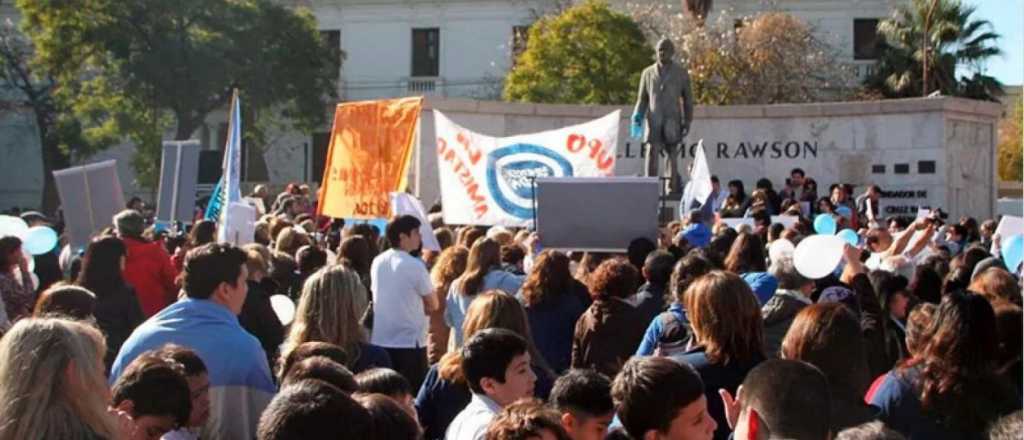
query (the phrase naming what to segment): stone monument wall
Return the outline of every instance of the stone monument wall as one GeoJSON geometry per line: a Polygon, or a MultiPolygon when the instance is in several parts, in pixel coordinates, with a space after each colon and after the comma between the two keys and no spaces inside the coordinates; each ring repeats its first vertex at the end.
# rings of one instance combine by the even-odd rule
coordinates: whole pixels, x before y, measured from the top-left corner
{"type": "MultiPolygon", "coordinates": [[[[1002,108],[997,104],[953,98],[924,98],[886,101],[752,106],[697,106],[682,160],[682,171],[689,165],[697,140],[703,139],[711,170],[724,184],[736,178],[743,181],[749,195],[758,179],[768,177],[777,191],[782,188],[792,168],[800,167],[818,183],[819,197],[826,195],[829,185],[839,182],[855,184],[859,195],[869,183],[883,187],[882,215],[915,215],[919,207],[941,207],[953,216],[968,215],[987,219],[995,214],[996,184],[996,127],[1002,108]]],[[[616,175],[637,175],[641,172],[644,152],[638,141],[628,138],[631,107],[528,104],[427,98],[421,120],[420,144],[414,169],[416,189],[426,205],[439,200],[433,109],[441,110],[455,122],[480,133],[493,136],[509,136],[553,129],[593,119],[618,109],[622,109],[616,169],[616,175]]]]}

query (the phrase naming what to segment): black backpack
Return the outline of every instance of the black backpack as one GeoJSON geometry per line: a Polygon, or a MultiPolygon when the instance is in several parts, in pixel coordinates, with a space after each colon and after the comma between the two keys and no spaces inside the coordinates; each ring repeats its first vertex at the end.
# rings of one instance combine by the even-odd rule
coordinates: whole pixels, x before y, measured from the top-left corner
{"type": "Polygon", "coordinates": [[[672,311],[667,311],[657,315],[662,325],[661,332],[656,343],[654,354],[656,356],[671,356],[685,353],[690,339],[691,334],[688,323],[682,322],[672,311]]]}

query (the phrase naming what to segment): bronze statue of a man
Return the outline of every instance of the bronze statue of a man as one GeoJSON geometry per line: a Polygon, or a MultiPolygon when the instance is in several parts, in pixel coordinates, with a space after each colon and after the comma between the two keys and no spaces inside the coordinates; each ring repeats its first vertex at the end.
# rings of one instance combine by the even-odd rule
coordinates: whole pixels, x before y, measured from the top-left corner
{"type": "Polygon", "coordinates": [[[674,61],[675,49],[672,41],[666,38],[659,41],[657,45],[657,62],[644,70],[641,75],[637,101],[633,116],[634,132],[642,125],[646,127],[643,133],[643,142],[649,146],[645,161],[645,176],[653,176],[660,177],[658,161],[662,151],[666,152],[666,163],[669,170],[669,193],[680,194],[682,185],[677,160],[683,140],[689,131],[693,112],[693,97],[688,73],[682,65],[674,61]]]}

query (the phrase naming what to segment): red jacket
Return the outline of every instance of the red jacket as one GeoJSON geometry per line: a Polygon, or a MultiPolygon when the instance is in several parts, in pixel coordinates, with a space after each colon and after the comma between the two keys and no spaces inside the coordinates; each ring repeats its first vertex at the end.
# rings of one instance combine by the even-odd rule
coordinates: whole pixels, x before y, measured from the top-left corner
{"type": "Polygon", "coordinates": [[[177,294],[176,279],[179,273],[172,264],[170,256],[160,243],[143,241],[128,237],[122,237],[127,249],[126,262],[123,277],[128,284],[134,287],[144,314],[147,318],[155,314],[168,305],[176,300],[177,294]]]}

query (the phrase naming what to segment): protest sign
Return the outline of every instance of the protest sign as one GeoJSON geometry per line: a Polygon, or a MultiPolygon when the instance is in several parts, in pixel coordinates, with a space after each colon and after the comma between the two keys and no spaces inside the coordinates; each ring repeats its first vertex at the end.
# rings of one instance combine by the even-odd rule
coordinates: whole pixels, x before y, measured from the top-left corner
{"type": "Polygon", "coordinates": [[[995,231],[998,234],[1004,239],[1015,235],[1024,234],[1024,218],[1017,216],[1003,215],[995,231]]]}
{"type": "MultiPolygon", "coordinates": [[[[742,225],[748,225],[754,228],[754,219],[751,217],[745,217],[743,218],[722,218],[721,222],[726,224],[731,228],[735,229],[742,225]]],[[[770,217],[771,224],[775,224],[777,223],[782,224],[785,228],[789,228],[795,225],[799,221],[799,217],[795,216],[776,215],[770,217]]]]}
{"type": "Polygon", "coordinates": [[[169,141],[163,143],[163,147],[156,216],[156,221],[168,223],[179,222],[189,225],[193,219],[195,204],[196,186],[198,182],[198,169],[200,145],[198,141],[169,141]]]}
{"type": "Polygon", "coordinates": [[[624,252],[630,242],[637,238],[647,238],[656,243],[658,235],[659,183],[658,178],[628,177],[585,177],[569,178],[537,178],[537,231],[543,248],[570,249],[606,252],[624,252]]]}
{"type": "Polygon", "coordinates": [[[423,98],[410,98],[346,103],[337,105],[318,206],[318,214],[338,218],[372,219],[390,217],[389,193],[404,190],[423,98]]]}
{"type": "Polygon", "coordinates": [[[443,114],[435,110],[435,120],[439,175],[444,219],[446,224],[525,226],[533,219],[533,179],[548,177],[587,177],[610,176],[614,174],[619,123],[619,110],[600,118],[581,124],[544,132],[500,138],[475,133],[451,121],[443,114]]]}
{"type": "Polygon", "coordinates": [[[255,227],[255,223],[257,219],[257,213],[256,208],[243,201],[229,202],[226,208],[226,213],[232,221],[218,226],[223,227],[223,234],[218,234],[223,237],[223,242],[230,243],[236,246],[240,246],[254,242],[255,227]]]}
{"type": "Polygon", "coordinates": [[[53,172],[70,241],[72,248],[84,249],[88,244],[91,237],[112,224],[113,216],[125,208],[124,196],[117,172],[115,160],[100,162],[66,169],[53,172]]]}

